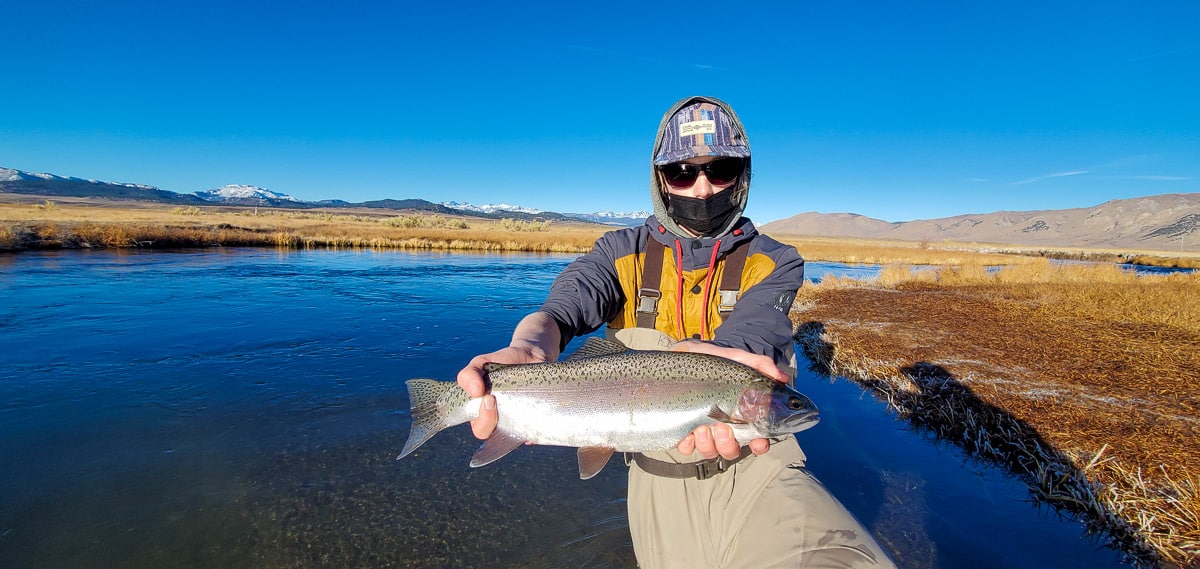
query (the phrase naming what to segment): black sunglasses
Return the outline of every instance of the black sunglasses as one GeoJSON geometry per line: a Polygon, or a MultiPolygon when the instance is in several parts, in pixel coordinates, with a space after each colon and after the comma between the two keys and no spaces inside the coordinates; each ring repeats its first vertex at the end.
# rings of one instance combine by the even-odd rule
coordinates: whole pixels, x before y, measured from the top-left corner
{"type": "Polygon", "coordinates": [[[687,188],[693,185],[698,178],[699,172],[703,171],[709,183],[720,186],[732,183],[745,171],[745,161],[741,158],[721,158],[705,164],[673,163],[663,165],[658,167],[668,185],[675,188],[687,188]]]}

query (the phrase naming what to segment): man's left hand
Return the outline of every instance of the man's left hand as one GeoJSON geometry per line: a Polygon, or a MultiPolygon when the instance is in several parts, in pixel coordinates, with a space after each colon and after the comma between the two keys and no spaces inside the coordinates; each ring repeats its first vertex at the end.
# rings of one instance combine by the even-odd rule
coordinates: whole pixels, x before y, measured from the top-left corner
{"type": "MultiPolygon", "coordinates": [[[[735,460],[741,455],[741,446],[735,438],[731,427],[723,423],[716,422],[699,426],[678,443],[677,450],[686,456],[698,451],[703,458],[710,459],[720,456],[728,460],[735,460]]],[[[744,364],[777,381],[784,383],[790,382],[790,378],[778,368],[770,357],[751,353],[740,349],[724,347],[705,342],[688,340],[677,343],[672,347],[672,351],[704,353],[719,356],[744,364]]],[[[769,450],[769,441],[763,437],[749,441],[748,445],[754,454],[761,455],[769,450]]]]}

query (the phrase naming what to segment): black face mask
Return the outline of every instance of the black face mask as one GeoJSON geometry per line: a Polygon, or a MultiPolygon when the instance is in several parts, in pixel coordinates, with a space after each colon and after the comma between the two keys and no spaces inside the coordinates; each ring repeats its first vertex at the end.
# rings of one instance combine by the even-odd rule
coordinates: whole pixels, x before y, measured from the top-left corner
{"type": "Polygon", "coordinates": [[[725,227],[733,217],[740,213],[734,198],[737,192],[732,189],[728,189],[714,194],[705,199],[688,197],[679,195],[668,195],[667,213],[677,224],[702,236],[711,237],[713,233],[725,227]]]}

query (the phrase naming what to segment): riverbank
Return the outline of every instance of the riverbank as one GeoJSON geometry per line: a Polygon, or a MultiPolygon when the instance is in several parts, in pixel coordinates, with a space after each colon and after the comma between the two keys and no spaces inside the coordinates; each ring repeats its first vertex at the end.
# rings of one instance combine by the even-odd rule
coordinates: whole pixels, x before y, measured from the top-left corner
{"type": "Polygon", "coordinates": [[[299,210],[246,207],[179,207],[157,204],[115,205],[78,200],[68,203],[45,201],[38,203],[0,203],[0,251],[94,248],[176,248],[230,246],[257,246],[295,248],[372,248],[385,249],[544,252],[582,253],[590,250],[593,241],[608,228],[600,224],[555,222],[435,215],[412,211],[367,209],[299,210]]]}
{"type": "MultiPolygon", "coordinates": [[[[290,209],[244,206],[172,206],[164,204],[76,198],[50,198],[0,193],[0,251],[95,248],[176,248],[230,246],[258,246],[292,248],[374,248],[383,249],[584,253],[589,250],[595,239],[613,226],[581,222],[513,220],[433,214],[419,211],[370,208],[290,209]]],[[[1119,251],[1075,248],[1033,249],[982,244],[943,242],[937,243],[778,235],[779,240],[797,247],[809,261],[876,264],[957,265],[968,263],[1015,265],[1034,263],[1039,257],[1169,267],[1200,268],[1200,254],[1153,251],[1119,251]]]]}
{"type": "Polygon", "coordinates": [[[1066,267],[1044,263],[988,273],[979,265],[917,272],[904,268],[887,269],[876,282],[831,279],[803,290],[792,315],[800,344],[825,373],[847,377],[885,400],[903,418],[960,446],[973,456],[1007,466],[1027,483],[1036,498],[1082,518],[1092,529],[1109,534],[1121,548],[1142,561],[1156,561],[1165,566],[1200,567],[1200,390],[1200,276],[1183,274],[1166,277],[1139,277],[1110,267],[1066,267]]]}

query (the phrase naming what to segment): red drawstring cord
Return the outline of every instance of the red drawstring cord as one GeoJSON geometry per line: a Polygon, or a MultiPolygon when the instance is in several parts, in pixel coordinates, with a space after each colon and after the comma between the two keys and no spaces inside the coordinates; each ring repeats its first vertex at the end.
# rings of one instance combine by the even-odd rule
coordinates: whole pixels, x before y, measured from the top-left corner
{"type": "Polygon", "coordinates": [[[682,245],[677,237],[674,243],[675,244],[677,279],[677,292],[676,299],[677,303],[676,318],[677,331],[680,336],[678,340],[686,339],[687,335],[683,325],[683,294],[682,245]]]}
{"type": "Polygon", "coordinates": [[[703,292],[704,296],[703,305],[701,333],[702,339],[706,339],[705,337],[708,333],[708,314],[710,298],[711,285],[721,244],[719,238],[714,245],[711,256],[703,292]]]}
{"type": "MultiPolygon", "coordinates": [[[[677,282],[676,309],[676,324],[680,340],[686,339],[688,336],[683,323],[683,293],[682,246],[678,238],[675,243],[677,282]]],[[[703,291],[703,309],[701,320],[700,337],[705,340],[708,333],[708,313],[710,302],[710,291],[721,242],[717,240],[713,248],[703,291]]]]}

